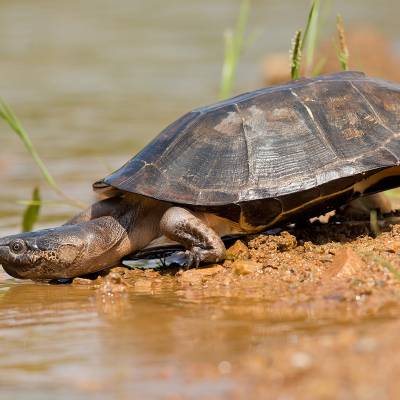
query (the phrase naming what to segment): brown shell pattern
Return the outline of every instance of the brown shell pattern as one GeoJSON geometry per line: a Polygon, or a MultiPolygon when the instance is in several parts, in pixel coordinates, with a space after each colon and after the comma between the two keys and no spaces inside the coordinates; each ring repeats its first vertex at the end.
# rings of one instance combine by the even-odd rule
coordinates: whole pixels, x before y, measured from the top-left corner
{"type": "Polygon", "coordinates": [[[286,199],[284,203],[288,208],[305,196],[314,197],[316,188],[322,188],[327,195],[337,192],[348,181],[352,184],[375,171],[400,165],[400,85],[368,77],[358,72],[344,72],[310,79],[305,79],[244,94],[225,101],[189,112],[166,128],[148,145],[121,168],[102,180],[93,184],[95,189],[111,186],[117,189],[175,203],[207,207],[235,204],[263,199],[286,199]]]}

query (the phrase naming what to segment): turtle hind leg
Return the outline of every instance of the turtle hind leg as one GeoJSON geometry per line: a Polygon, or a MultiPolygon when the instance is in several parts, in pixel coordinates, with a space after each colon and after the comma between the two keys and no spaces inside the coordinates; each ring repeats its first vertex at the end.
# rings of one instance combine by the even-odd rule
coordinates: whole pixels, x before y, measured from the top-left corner
{"type": "Polygon", "coordinates": [[[226,249],[220,237],[215,231],[189,211],[183,208],[177,207],[170,207],[164,214],[160,222],[160,229],[163,234],[169,238],[182,244],[187,249],[184,253],[186,260],[186,266],[192,266],[197,267],[201,262],[210,263],[218,262],[224,258],[226,249]]]}
{"type": "Polygon", "coordinates": [[[350,218],[362,219],[363,218],[369,218],[371,210],[375,209],[379,211],[382,215],[386,215],[396,211],[397,206],[393,201],[382,192],[358,198],[352,201],[345,206],[340,210],[336,213],[339,215],[350,218]]]}

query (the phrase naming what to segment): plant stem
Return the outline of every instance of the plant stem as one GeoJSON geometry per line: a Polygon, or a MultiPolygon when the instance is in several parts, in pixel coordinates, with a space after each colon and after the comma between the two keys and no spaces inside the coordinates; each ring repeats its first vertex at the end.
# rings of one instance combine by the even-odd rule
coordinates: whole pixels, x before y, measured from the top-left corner
{"type": "Polygon", "coordinates": [[[237,69],[238,61],[243,49],[244,39],[250,11],[250,0],[242,0],[240,8],[239,14],[234,32],[227,30],[224,36],[225,45],[224,60],[222,72],[220,91],[219,95],[220,99],[225,99],[231,96],[237,69]]]}
{"type": "Polygon", "coordinates": [[[61,197],[69,204],[75,207],[84,208],[87,206],[78,200],[72,198],[63,192],[54,179],[45,164],[40,157],[29,136],[9,106],[0,98],[0,117],[5,121],[21,140],[35,162],[49,187],[61,197]]]}

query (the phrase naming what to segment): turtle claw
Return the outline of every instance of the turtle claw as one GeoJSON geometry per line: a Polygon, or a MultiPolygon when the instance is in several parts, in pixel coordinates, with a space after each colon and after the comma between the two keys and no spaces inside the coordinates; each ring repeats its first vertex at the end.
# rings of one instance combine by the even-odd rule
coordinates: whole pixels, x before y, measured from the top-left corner
{"type": "Polygon", "coordinates": [[[175,253],[174,256],[180,259],[183,259],[183,266],[187,268],[198,268],[201,262],[201,250],[198,248],[193,248],[190,250],[188,250],[175,253]]]}

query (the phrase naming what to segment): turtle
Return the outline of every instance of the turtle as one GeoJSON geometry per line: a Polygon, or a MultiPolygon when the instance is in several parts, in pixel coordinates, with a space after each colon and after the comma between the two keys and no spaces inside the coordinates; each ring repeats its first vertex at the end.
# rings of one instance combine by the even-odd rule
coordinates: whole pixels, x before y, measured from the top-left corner
{"type": "Polygon", "coordinates": [[[368,76],[361,72],[350,71],[291,81],[285,84],[258,89],[187,113],[167,127],[150,143],[118,170],[92,185],[102,198],[61,226],[0,238],[0,263],[6,272],[16,278],[45,279],[70,278],[100,271],[119,263],[122,257],[144,248],[155,241],[171,240],[182,245],[184,249],[180,253],[188,267],[196,267],[201,263],[215,263],[224,259],[226,249],[221,238],[231,234],[252,234],[277,226],[320,215],[361,197],[400,186],[400,85],[368,76]]]}

